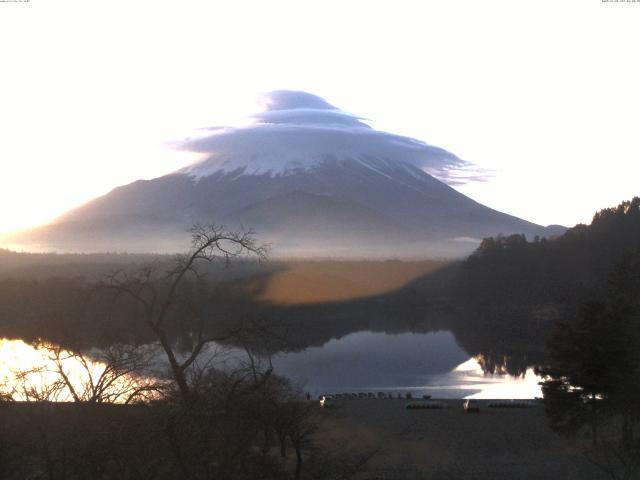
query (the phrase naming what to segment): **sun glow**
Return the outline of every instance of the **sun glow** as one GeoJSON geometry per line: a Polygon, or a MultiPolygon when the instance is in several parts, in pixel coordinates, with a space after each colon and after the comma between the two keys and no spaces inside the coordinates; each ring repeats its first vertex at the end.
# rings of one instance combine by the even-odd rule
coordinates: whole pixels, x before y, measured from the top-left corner
{"type": "Polygon", "coordinates": [[[475,393],[464,397],[466,398],[485,399],[531,399],[542,396],[540,384],[542,378],[536,375],[530,367],[523,377],[515,377],[495,374],[493,375],[484,373],[479,363],[474,357],[456,367],[454,371],[461,374],[461,378],[464,382],[463,389],[478,391],[475,393]]]}
{"type": "Polygon", "coordinates": [[[60,215],[99,196],[107,193],[115,187],[141,179],[150,179],[169,173],[194,162],[200,157],[196,154],[176,151],[162,144],[168,137],[129,141],[125,137],[117,145],[106,147],[97,152],[91,151],[90,145],[76,146],[65,153],[66,162],[53,162],[45,164],[31,163],[30,158],[48,157],[47,145],[31,145],[28,149],[15,145],[12,151],[12,141],[3,141],[0,150],[4,157],[13,158],[17,161],[3,163],[0,196],[0,233],[30,228],[50,222],[60,215]],[[123,163],[129,163],[129,172],[114,167],[123,163]],[[25,182],[29,184],[28,193],[25,189],[25,182]],[[85,158],[91,158],[94,162],[88,163],[85,158]]]}
{"type": "Polygon", "coordinates": [[[152,391],[151,380],[130,375],[112,376],[113,365],[78,356],[55,346],[33,346],[21,340],[0,339],[0,395],[11,397],[14,401],[54,401],[58,402],[79,401],[90,401],[116,403],[125,403],[135,389],[152,391]]]}
{"type": "Polygon", "coordinates": [[[38,224],[116,186],[170,172],[186,164],[167,164],[149,147],[174,138],[181,129],[233,124],[251,109],[257,93],[284,88],[313,92],[346,109],[376,120],[375,128],[428,141],[497,174],[491,181],[469,183],[459,189],[481,203],[542,224],[588,221],[595,210],[637,194],[638,153],[637,126],[639,66],[632,61],[638,39],[637,23],[640,12],[635,6],[583,1],[541,2],[410,2],[398,9],[385,2],[322,2],[313,7],[296,1],[253,2],[249,17],[244,2],[191,2],[188,9],[181,3],[141,1],[119,5],[73,0],[65,2],[32,2],[28,6],[4,7],[0,20],[0,38],[9,48],[3,50],[3,87],[0,92],[0,165],[0,231],[38,224]],[[613,79],[625,79],[609,89],[613,79]],[[568,185],[573,201],[566,202],[568,185]]]}

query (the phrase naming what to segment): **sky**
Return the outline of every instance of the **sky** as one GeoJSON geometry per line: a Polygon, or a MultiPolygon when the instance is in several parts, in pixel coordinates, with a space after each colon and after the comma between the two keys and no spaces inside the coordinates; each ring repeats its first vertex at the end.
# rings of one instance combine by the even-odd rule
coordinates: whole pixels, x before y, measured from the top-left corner
{"type": "Polygon", "coordinates": [[[0,4],[0,232],[40,224],[119,185],[166,174],[193,162],[193,155],[169,147],[201,126],[242,124],[253,111],[261,93],[281,89],[301,90],[318,95],[337,107],[365,119],[373,128],[415,138],[446,149],[491,176],[487,180],[455,186],[459,191],[486,205],[543,225],[589,222],[594,211],[640,194],[640,67],[637,51],[640,40],[640,2],[605,2],[601,0],[387,1],[188,1],[110,1],[35,0],[0,4]]]}

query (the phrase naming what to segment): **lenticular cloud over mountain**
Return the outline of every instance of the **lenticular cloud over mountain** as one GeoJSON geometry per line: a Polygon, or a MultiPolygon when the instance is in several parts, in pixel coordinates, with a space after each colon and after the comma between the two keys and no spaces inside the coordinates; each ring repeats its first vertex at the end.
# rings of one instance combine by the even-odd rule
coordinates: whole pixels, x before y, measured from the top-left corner
{"type": "Polygon", "coordinates": [[[230,228],[253,228],[260,242],[271,243],[273,256],[406,257],[460,256],[472,252],[482,237],[515,233],[545,236],[555,231],[488,208],[463,195],[450,186],[464,180],[472,165],[445,150],[417,140],[376,130],[367,125],[365,119],[338,109],[320,97],[305,92],[275,91],[262,97],[262,110],[252,116],[250,125],[239,127],[213,127],[202,129],[201,134],[178,143],[178,149],[201,154],[201,160],[170,174],[151,180],[141,180],[116,188],[109,193],[65,214],[49,225],[0,240],[0,244],[20,245],[27,250],[33,243],[41,250],[74,251],[145,251],[170,252],[183,251],[189,244],[185,229],[197,222],[223,224],[230,228]]]}
{"type": "Polygon", "coordinates": [[[265,94],[260,101],[264,109],[251,117],[254,121],[253,125],[234,128],[215,129],[200,137],[187,140],[178,145],[180,149],[209,155],[207,159],[181,170],[196,178],[205,177],[218,172],[249,174],[287,175],[302,170],[312,169],[328,159],[336,159],[335,152],[345,158],[358,159],[366,163],[366,158],[373,157],[387,161],[413,165],[449,184],[458,184],[463,176],[454,174],[469,168],[471,164],[440,148],[429,145],[421,141],[372,129],[361,118],[336,108],[320,97],[306,92],[282,90],[265,94]]]}

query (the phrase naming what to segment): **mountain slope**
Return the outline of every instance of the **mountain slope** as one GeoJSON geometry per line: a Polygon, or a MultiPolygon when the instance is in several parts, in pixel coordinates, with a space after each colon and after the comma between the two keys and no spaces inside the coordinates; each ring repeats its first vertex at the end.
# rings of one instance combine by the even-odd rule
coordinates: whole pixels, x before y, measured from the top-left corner
{"type": "Polygon", "coordinates": [[[253,227],[260,239],[273,244],[275,254],[362,256],[454,256],[470,253],[483,237],[504,233],[519,233],[546,236],[550,231],[540,226],[480,205],[446,184],[459,182],[469,164],[450,153],[416,140],[374,130],[355,117],[333,107],[318,97],[300,92],[280,91],[269,94],[266,111],[256,115],[254,124],[247,127],[209,130],[202,136],[181,142],[179,148],[204,154],[203,160],[166,176],[123,186],[64,215],[51,224],[10,239],[14,243],[28,241],[60,250],[174,251],[184,249],[187,238],[183,230],[195,222],[223,222],[233,229],[239,226],[253,227]]]}

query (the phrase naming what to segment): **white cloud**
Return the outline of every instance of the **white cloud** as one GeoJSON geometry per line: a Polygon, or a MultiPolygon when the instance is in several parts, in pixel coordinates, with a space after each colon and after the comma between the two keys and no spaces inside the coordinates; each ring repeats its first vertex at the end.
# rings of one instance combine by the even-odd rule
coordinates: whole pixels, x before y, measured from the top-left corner
{"type": "Polygon", "coordinates": [[[414,139],[373,129],[356,116],[338,109],[319,96],[299,91],[280,90],[264,94],[260,99],[265,110],[251,115],[253,123],[247,126],[225,128],[215,127],[203,130],[205,134],[195,138],[188,139],[175,145],[180,149],[206,155],[204,160],[183,170],[197,177],[207,176],[217,171],[228,172],[245,168],[247,172],[280,174],[299,168],[307,168],[329,157],[348,158],[372,157],[399,163],[407,162],[451,184],[459,184],[472,180],[482,179],[482,172],[470,163],[445,150],[414,139]]]}

